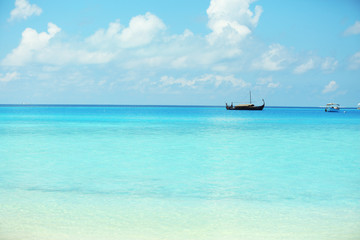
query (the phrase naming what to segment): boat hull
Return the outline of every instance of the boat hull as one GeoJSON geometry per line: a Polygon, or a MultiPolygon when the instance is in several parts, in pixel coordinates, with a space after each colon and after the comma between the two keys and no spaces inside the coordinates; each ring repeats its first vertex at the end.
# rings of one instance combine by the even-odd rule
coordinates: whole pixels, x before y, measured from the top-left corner
{"type": "Polygon", "coordinates": [[[340,109],[340,105],[335,103],[328,103],[325,107],[325,112],[338,112],[340,109]]]}
{"type": "Polygon", "coordinates": [[[325,112],[339,112],[339,108],[327,108],[326,107],[325,112]]]}
{"type": "Polygon", "coordinates": [[[263,100],[263,105],[259,106],[255,106],[252,104],[235,105],[234,107],[232,103],[230,106],[226,104],[226,109],[229,110],[261,110],[259,111],[263,110],[263,109],[265,105],[265,101],[263,99],[262,102],[263,100]]]}
{"type": "Polygon", "coordinates": [[[230,106],[227,106],[226,109],[229,110],[263,110],[264,106],[265,105],[260,105],[262,106],[232,106],[234,107],[230,106]]]}

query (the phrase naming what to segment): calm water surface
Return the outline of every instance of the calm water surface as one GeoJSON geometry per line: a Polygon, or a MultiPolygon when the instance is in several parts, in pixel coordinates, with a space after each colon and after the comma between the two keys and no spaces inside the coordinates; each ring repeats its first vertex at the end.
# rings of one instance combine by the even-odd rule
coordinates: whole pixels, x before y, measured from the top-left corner
{"type": "Polygon", "coordinates": [[[226,239],[360,239],[360,111],[353,109],[342,110],[338,113],[326,113],[320,108],[266,108],[262,111],[227,111],[222,107],[189,107],[55,106],[29,107],[9,106],[0,108],[0,239],[226,239]]]}

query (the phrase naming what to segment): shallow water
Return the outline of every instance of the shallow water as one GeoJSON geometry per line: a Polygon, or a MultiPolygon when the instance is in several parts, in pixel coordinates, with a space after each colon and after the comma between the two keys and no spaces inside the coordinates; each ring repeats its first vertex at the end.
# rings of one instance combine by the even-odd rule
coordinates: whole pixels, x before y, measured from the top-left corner
{"type": "Polygon", "coordinates": [[[227,111],[222,107],[181,107],[63,106],[29,107],[0,107],[0,239],[230,239],[360,239],[360,110],[347,109],[337,113],[326,113],[320,108],[266,108],[262,111],[227,111]]]}

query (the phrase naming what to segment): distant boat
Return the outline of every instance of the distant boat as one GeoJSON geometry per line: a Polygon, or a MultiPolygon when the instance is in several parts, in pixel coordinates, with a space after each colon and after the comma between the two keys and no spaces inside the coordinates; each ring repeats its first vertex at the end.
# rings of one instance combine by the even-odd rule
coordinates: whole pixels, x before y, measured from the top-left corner
{"type": "Polygon", "coordinates": [[[328,103],[325,107],[325,112],[338,112],[340,109],[340,105],[338,104],[332,103],[328,103]]]}
{"type": "Polygon", "coordinates": [[[257,106],[251,103],[251,90],[250,93],[250,103],[248,104],[239,104],[234,106],[232,102],[230,106],[226,103],[226,109],[229,110],[263,110],[265,103],[264,99],[262,99],[263,103],[263,105],[257,106]]]}
{"type": "Polygon", "coordinates": [[[360,110],[360,103],[358,103],[358,105],[357,109],[360,110]]]}

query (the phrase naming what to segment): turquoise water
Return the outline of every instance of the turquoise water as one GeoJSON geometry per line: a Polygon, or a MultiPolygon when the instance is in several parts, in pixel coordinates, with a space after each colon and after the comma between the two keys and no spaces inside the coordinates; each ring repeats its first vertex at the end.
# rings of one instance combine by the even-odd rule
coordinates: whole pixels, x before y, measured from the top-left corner
{"type": "Polygon", "coordinates": [[[342,110],[338,113],[327,113],[317,108],[266,108],[262,111],[226,111],[224,107],[184,107],[66,106],[7,106],[0,109],[0,239],[195,239],[360,239],[360,111],[353,109],[342,110]]]}

